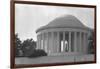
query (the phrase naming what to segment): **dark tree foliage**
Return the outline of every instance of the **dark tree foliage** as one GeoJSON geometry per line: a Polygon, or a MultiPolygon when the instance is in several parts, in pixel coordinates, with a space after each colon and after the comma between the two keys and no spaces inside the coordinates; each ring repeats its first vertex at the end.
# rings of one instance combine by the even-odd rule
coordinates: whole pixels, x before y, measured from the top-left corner
{"type": "Polygon", "coordinates": [[[15,37],[15,46],[16,50],[15,48],[16,52],[16,57],[33,57],[46,56],[47,54],[44,50],[36,49],[36,42],[32,39],[27,39],[22,42],[18,36],[18,34],[16,34],[15,37]]]}
{"type": "Polygon", "coordinates": [[[44,56],[47,56],[47,54],[44,50],[40,49],[37,49],[33,51],[32,54],[31,53],[28,57],[32,58],[44,56]]]}
{"type": "Polygon", "coordinates": [[[30,55],[32,52],[32,51],[36,49],[36,42],[32,39],[26,39],[28,40],[24,40],[24,42],[22,44],[23,55],[26,56],[30,55]]]}
{"type": "Polygon", "coordinates": [[[91,32],[90,36],[88,38],[89,43],[88,44],[88,53],[90,54],[94,54],[94,47],[93,36],[93,32],[91,32]]]}
{"type": "Polygon", "coordinates": [[[15,48],[16,52],[15,50],[16,56],[16,57],[21,56],[22,52],[21,51],[21,43],[22,43],[20,39],[19,37],[18,39],[18,34],[16,34],[15,37],[15,46],[16,50],[15,48]]]}

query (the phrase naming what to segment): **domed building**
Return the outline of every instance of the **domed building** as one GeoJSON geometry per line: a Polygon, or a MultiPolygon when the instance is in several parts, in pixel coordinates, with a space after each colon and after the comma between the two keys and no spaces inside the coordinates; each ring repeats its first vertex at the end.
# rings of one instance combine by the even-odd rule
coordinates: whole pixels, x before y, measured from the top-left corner
{"type": "Polygon", "coordinates": [[[39,49],[41,49],[46,50],[44,51],[48,53],[48,55],[52,55],[67,54],[87,54],[88,44],[88,33],[92,30],[81,23],[82,22],[78,20],[75,16],[69,15],[64,15],[66,16],[59,17],[53,20],[48,24],[44,26],[43,26],[36,30],[37,36],[37,48],[39,49]]]}

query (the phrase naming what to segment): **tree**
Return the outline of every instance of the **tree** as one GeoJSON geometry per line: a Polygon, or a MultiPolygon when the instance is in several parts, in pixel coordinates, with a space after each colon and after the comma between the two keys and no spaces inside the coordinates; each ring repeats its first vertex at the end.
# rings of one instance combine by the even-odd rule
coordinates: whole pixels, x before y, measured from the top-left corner
{"type": "Polygon", "coordinates": [[[47,54],[44,50],[40,49],[37,49],[33,51],[28,57],[32,57],[32,58],[44,56],[47,56],[47,54]]]}
{"type": "Polygon", "coordinates": [[[32,39],[26,39],[28,40],[24,40],[24,42],[22,44],[22,48],[24,56],[27,56],[31,54],[34,49],[35,51],[36,47],[36,42],[32,39]]]}
{"type": "Polygon", "coordinates": [[[88,38],[89,42],[88,46],[88,50],[89,52],[87,53],[92,54],[94,53],[94,47],[93,36],[93,32],[91,32],[90,36],[88,38]]]}
{"type": "Polygon", "coordinates": [[[20,39],[19,37],[18,39],[18,34],[15,34],[15,44],[16,56],[21,56],[22,55],[21,48],[21,43],[22,43],[20,39]]]}

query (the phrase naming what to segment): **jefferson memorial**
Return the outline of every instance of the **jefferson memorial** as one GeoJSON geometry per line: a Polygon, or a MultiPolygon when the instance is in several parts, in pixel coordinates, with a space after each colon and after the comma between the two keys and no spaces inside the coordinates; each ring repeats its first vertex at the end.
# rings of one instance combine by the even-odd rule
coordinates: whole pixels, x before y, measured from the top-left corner
{"type": "Polygon", "coordinates": [[[37,36],[37,48],[39,49],[43,49],[46,53],[47,51],[48,55],[52,55],[67,54],[87,54],[88,50],[88,35],[91,30],[91,29],[86,26],[79,20],[74,16],[72,15],[66,15],[64,16],[58,17],[53,20],[49,23],[47,25],[43,26],[36,30],[37,36]]]}

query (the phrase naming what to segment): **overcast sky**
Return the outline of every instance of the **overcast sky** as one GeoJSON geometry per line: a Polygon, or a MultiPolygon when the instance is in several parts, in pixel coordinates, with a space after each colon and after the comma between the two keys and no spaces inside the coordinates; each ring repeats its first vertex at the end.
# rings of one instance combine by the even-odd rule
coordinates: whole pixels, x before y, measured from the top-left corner
{"type": "Polygon", "coordinates": [[[65,15],[70,15],[68,14],[76,16],[83,24],[91,28],[94,28],[94,9],[92,8],[81,8],[73,7],[75,8],[71,7],[62,7],[52,6],[36,5],[20,4],[15,4],[15,33],[19,33],[18,34],[21,40],[24,40],[28,38],[32,38],[36,41],[37,40],[36,35],[36,30],[41,26],[43,26],[47,24],[51,21],[57,17],[59,17],[65,15]]]}

